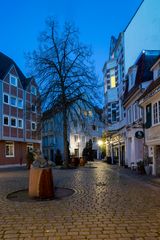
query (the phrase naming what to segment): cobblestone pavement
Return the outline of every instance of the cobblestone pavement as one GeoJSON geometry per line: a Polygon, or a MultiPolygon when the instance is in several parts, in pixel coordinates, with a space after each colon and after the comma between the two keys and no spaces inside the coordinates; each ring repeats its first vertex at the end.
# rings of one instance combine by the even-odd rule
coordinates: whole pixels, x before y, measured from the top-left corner
{"type": "Polygon", "coordinates": [[[98,162],[94,163],[95,168],[81,168],[74,170],[62,170],[54,169],[53,172],[55,185],[59,187],[66,187],[75,189],[75,194],[62,200],[58,200],[38,202],[14,202],[6,199],[7,194],[17,190],[27,188],[28,180],[28,171],[24,170],[0,171],[0,239],[10,240],[20,239],[27,240],[31,239],[44,240],[76,240],[83,239],[128,240],[149,240],[160,239],[160,188],[149,184],[134,178],[134,176],[128,176],[123,173],[104,163],[98,162]]]}

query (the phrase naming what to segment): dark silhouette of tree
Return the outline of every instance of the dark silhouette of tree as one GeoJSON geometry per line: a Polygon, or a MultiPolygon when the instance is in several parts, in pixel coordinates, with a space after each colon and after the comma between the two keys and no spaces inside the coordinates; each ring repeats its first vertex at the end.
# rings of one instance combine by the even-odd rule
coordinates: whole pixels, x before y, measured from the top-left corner
{"type": "Polygon", "coordinates": [[[65,23],[63,28],[60,32],[60,26],[51,18],[46,23],[46,30],[40,34],[38,49],[27,55],[29,67],[33,69],[32,73],[37,81],[37,83],[40,87],[41,96],[39,100],[41,103],[43,110],[48,110],[48,114],[52,116],[58,113],[62,113],[64,146],[64,162],[67,167],[68,163],[68,148],[67,144],[68,128],[68,123],[76,118],[82,121],[84,109],[90,109],[93,111],[98,98],[98,81],[95,74],[93,62],[91,59],[92,54],[90,48],[80,42],[78,30],[74,26],[74,25],[68,22],[65,23]]]}

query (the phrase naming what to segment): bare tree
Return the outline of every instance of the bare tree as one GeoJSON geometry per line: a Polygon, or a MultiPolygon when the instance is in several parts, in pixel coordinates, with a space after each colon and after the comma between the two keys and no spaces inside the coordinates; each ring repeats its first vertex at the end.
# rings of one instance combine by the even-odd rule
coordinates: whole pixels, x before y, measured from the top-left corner
{"type": "Polygon", "coordinates": [[[93,109],[98,97],[98,81],[94,70],[93,61],[91,61],[91,55],[92,57],[91,49],[80,42],[78,32],[74,25],[68,22],[65,23],[62,32],[56,22],[51,17],[46,23],[46,31],[40,34],[38,49],[28,55],[29,62],[33,70],[33,74],[37,80],[37,82],[40,87],[42,109],[49,110],[48,112],[53,116],[53,114],[61,113],[63,121],[64,156],[64,161],[65,165],[68,165],[68,151],[67,147],[68,121],[74,118],[82,119],[84,109],[93,109]]]}

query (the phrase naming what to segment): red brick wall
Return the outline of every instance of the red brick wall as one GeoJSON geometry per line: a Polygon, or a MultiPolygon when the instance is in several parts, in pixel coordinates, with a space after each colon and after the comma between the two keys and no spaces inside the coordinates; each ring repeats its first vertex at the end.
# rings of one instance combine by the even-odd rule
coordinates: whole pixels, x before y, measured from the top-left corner
{"type": "MultiPolygon", "coordinates": [[[[27,149],[27,143],[19,142],[14,142],[14,148],[15,152],[14,157],[5,157],[5,143],[6,145],[5,141],[0,141],[0,165],[18,164],[22,164],[26,163],[27,149]]],[[[33,144],[33,147],[36,148],[40,148],[40,145],[38,144],[33,144]]]]}

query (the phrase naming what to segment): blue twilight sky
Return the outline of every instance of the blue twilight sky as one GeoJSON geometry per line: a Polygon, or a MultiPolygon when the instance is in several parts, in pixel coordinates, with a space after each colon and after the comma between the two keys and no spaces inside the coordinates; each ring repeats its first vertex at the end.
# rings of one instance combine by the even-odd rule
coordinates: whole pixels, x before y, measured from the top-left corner
{"type": "Polygon", "coordinates": [[[97,73],[102,77],[101,71],[106,58],[108,57],[109,45],[111,35],[115,35],[117,37],[118,33],[124,29],[140,4],[142,0],[0,0],[0,51],[13,58],[26,75],[26,70],[24,54],[26,52],[34,50],[37,46],[37,38],[40,31],[43,31],[45,24],[44,25],[45,19],[49,16],[54,16],[60,23],[66,20],[74,21],[80,32],[80,37],[81,41],[92,46],[97,73]]]}

